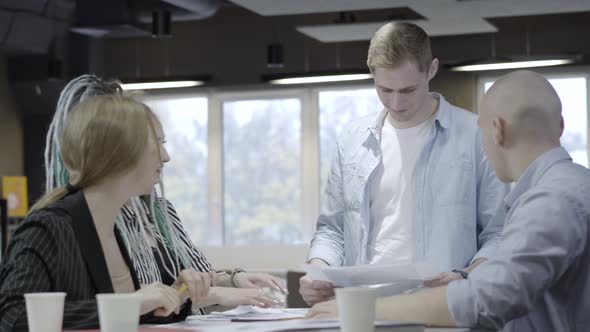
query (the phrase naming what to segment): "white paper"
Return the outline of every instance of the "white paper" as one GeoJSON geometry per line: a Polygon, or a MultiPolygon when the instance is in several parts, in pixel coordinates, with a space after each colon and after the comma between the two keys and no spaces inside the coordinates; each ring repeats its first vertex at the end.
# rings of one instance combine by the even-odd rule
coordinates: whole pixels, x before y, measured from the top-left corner
{"type": "Polygon", "coordinates": [[[277,320],[300,319],[304,317],[308,310],[309,309],[281,308],[264,308],[248,305],[241,305],[232,310],[220,312],[213,312],[208,315],[202,316],[191,316],[187,318],[187,321],[197,320],[206,321],[215,320],[246,321],[273,321],[277,320]]]}
{"type": "MultiPolygon", "coordinates": [[[[272,326],[267,326],[263,332],[275,332],[301,330],[335,329],[340,327],[340,321],[337,319],[312,319],[310,320],[301,320],[284,322],[280,324],[276,323],[272,326]]],[[[391,321],[375,321],[374,326],[379,327],[383,326],[390,327],[406,327],[413,326],[418,327],[419,330],[423,330],[423,325],[414,323],[402,323],[391,321]]],[[[264,326],[260,327],[264,329],[264,326]]]]}
{"type": "Polygon", "coordinates": [[[406,293],[409,291],[417,289],[423,287],[423,281],[417,280],[407,280],[403,281],[399,281],[394,283],[386,284],[369,285],[365,287],[375,288],[378,297],[383,297],[396,295],[406,293]]]}
{"type": "MultiPolygon", "coordinates": [[[[299,319],[297,320],[276,321],[266,322],[234,323],[229,323],[222,325],[210,325],[206,326],[193,324],[195,322],[189,321],[164,325],[160,325],[157,327],[172,328],[177,328],[205,332],[233,332],[237,331],[260,332],[277,332],[299,330],[309,330],[333,328],[337,328],[341,325],[338,319],[321,319],[311,320],[299,319]]],[[[374,326],[389,326],[393,327],[410,326],[423,327],[420,324],[400,323],[389,321],[376,321],[374,326]]]]}
{"type": "Polygon", "coordinates": [[[311,265],[307,264],[303,268],[312,279],[317,280],[330,281],[334,286],[341,287],[386,284],[390,284],[400,282],[417,281],[422,282],[426,280],[434,279],[439,275],[441,271],[436,271],[431,267],[424,264],[383,265],[376,264],[340,267],[311,265]]]}

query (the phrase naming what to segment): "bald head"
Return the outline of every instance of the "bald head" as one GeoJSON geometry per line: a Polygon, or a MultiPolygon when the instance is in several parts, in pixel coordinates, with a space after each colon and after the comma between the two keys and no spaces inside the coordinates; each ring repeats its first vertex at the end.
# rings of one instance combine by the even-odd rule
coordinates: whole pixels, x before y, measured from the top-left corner
{"type": "Polygon", "coordinates": [[[516,71],[504,76],[497,81],[484,96],[481,103],[479,123],[481,130],[484,149],[499,178],[506,182],[511,182],[518,178],[531,162],[544,152],[560,145],[560,138],[563,128],[563,121],[561,115],[561,103],[557,94],[551,85],[542,75],[529,71],[516,71]]]}
{"type": "Polygon", "coordinates": [[[505,119],[514,139],[537,140],[559,142],[562,130],[561,103],[557,93],[551,85],[543,76],[531,71],[514,71],[502,77],[495,83],[485,95],[482,101],[482,110],[480,114],[484,121],[499,117],[505,119]]]}

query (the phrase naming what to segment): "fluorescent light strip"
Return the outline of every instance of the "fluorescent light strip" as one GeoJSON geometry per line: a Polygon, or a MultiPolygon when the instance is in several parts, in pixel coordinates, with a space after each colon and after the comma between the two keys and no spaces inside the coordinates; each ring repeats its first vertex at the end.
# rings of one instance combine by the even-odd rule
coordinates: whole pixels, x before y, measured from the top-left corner
{"type": "Polygon", "coordinates": [[[455,67],[450,70],[457,71],[482,71],[493,70],[510,69],[527,68],[538,67],[555,66],[574,63],[574,59],[552,59],[550,60],[541,60],[529,61],[509,62],[495,63],[468,65],[455,67]]]}
{"type": "Polygon", "coordinates": [[[269,81],[269,83],[274,84],[299,84],[314,83],[333,82],[344,81],[363,80],[372,78],[372,74],[344,74],[340,75],[332,75],[318,76],[298,77],[288,78],[274,79],[269,81]]]}
{"type": "Polygon", "coordinates": [[[198,86],[205,84],[203,81],[169,81],[167,82],[154,82],[138,83],[134,83],[122,84],[123,90],[140,90],[157,89],[174,88],[178,88],[198,86]]]}

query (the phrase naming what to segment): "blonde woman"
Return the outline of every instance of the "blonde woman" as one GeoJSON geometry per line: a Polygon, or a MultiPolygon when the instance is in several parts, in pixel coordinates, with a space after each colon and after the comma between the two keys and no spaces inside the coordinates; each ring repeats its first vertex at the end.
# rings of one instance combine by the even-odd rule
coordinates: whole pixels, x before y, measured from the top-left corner
{"type": "MultiPolygon", "coordinates": [[[[158,195],[153,191],[144,195],[133,197],[123,205],[116,226],[120,232],[128,251],[140,284],[149,284],[155,282],[161,282],[168,285],[178,282],[179,277],[197,272],[214,272],[213,266],[194,244],[186,232],[172,204],[165,199],[163,183],[158,183],[160,189],[158,195]]],[[[45,152],[46,186],[48,190],[67,184],[71,175],[65,166],[60,145],[60,136],[65,122],[74,106],[92,96],[109,95],[122,95],[122,89],[118,83],[104,80],[96,76],[87,74],[76,78],[69,82],[60,95],[55,114],[48,132],[45,152]]],[[[196,307],[194,313],[200,314],[204,313],[203,307],[215,304],[230,306],[247,304],[267,307],[281,304],[278,299],[261,293],[257,288],[268,287],[283,293],[287,293],[279,279],[268,274],[250,273],[235,268],[230,274],[218,273],[215,278],[216,287],[212,287],[209,296],[196,307]]]]}
{"type": "MultiPolygon", "coordinates": [[[[64,329],[98,327],[98,321],[95,294],[100,293],[138,293],[142,295],[141,310],[141,322],[164,322],[182,319],[190,312],[190,304],[183,307],[174,287],[178,287],[179,283],[169,286],[158,283],[152,283],[141,288],[121,235],[115,226],[120,209],[131,197],[150,193],[164,164],[170,159],[163,145],[162,129],[154,114],[145,105],[121,96],[104,96],[92,98],[76,106],[64,124],[60,146],[65,166],[71,176],[69,183],[48,193],[35,204],[21,226],[16,230],[0,267],[0,331],[12,331],[27,330],[26,310],[22,294],[36,292],[67,292],[64,313],[64,329]]],[[[180,281],[188,283],[191,300],[197,303],[207,296],[211,279],[207,273],[193,273],[180,281]]]]}

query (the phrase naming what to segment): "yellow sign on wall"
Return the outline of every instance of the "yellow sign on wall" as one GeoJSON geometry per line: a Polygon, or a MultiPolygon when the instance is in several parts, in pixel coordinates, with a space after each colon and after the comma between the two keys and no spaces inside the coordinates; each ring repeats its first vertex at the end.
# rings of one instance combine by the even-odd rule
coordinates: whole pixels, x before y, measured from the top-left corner
{"type": "Polygon", "coordinates": [[[7,200],[8,211],[8,215],[12,217],[24,217],[27,213],[28,209],[27,178],[24,176],[2,176],[2,197],[7,200]]]}

